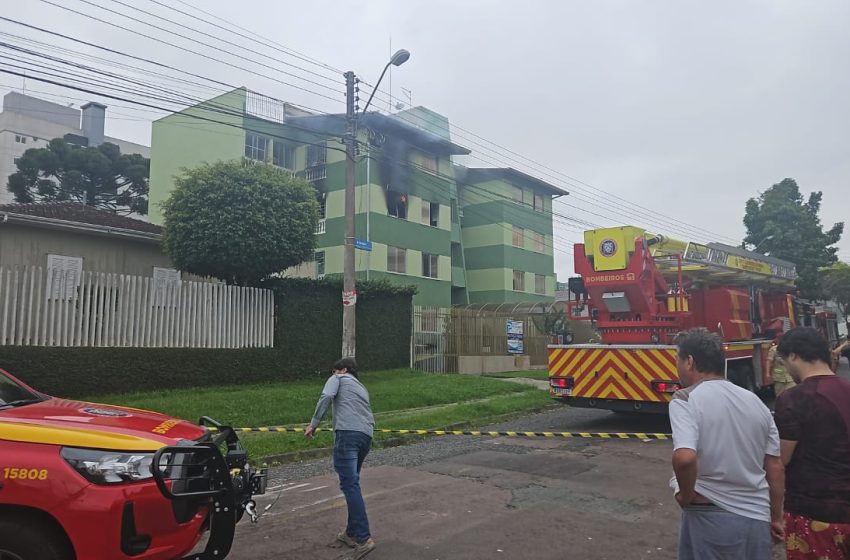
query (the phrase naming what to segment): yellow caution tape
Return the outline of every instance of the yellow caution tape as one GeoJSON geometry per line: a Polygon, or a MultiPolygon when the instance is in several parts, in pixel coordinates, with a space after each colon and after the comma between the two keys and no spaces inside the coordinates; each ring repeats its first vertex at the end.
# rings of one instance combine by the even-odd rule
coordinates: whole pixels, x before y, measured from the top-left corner
{"type": "MultiPolygon", "coordinates": [[[[668,433],[616,432],[544,432],[522,431],[473,431],[451,430],[375,429],[375,432],[391,434],[411,435],[464,436],[543,438],[579,438],[661,440],[671,439],[672,435],[668,433]]],[[[305,428],[277,427],[236,427],[232,428],[235,432],[244,433],[252,432],[273,433],[303,433],[305,428]]],[[[315,433],[330,432],[334,430],[318,428],[315,433]]],[[[215,427],[209,427],[209,431],[216,431],[215,427]]]]}

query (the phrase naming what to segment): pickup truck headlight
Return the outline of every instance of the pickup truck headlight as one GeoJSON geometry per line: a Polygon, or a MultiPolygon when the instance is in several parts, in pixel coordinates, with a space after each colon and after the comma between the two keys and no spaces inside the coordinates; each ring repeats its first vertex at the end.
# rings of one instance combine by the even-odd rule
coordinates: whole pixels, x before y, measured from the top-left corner
{"type": "Polygon", "coordinates": [[[153,477],[151,470],[154,453],[132,453],[86,449],[66,447],[61,450],[62,457],[78,472],[89,481],[96,484],[114,484],[147,480],[153,477]]]}

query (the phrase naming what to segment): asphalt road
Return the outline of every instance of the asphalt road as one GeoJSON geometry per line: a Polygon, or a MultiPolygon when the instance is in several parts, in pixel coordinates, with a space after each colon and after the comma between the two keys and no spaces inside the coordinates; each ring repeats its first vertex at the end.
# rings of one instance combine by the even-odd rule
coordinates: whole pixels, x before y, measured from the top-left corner
{"type": "MultiPolygon", "coordinates": [[[[377,547],[368,560],[393,559],[426,560],[515,558],[554,559],[675,559],[679,512],[669,489],[671,445],[669,441],[531,439],[445,436],[432,438],[416,445],[374,451],[367,460],[361,480],[377,547]]],[[[259,500],[260,508],[277,501],[257,525],[240,524],[231,559],[336,559],[343,553],[325,546],[345,523],[345,506],[328,458],[274,470],[269,492],[259,500]]],[[[565,407],[493,427],[500,430],[545,431],[617,431],[668,432],[667,418],[651,416],[622,416],[606,412],[565,407]]],[[[842,362],[842,375],[850,377],[846,362],[842,362]]]]}

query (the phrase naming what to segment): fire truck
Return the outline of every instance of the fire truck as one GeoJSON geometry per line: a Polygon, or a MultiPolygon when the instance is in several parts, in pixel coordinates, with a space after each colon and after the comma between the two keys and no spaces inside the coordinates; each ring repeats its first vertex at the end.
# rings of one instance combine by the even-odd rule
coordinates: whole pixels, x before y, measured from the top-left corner
{"type": "Polygon", "coordinates": [[[550,395],[573,406],[604,409],[620,412],[644,412],[665,413],[673,393],[679,389],[675,335],[690,328],[703,327],[722,336],[726,355],[726,376],[733,383],[758,393],[770,393],[773,382],[767,364],[767,353],[775,337],[797,325],[818,327],[833,343],[838,337],[836,314],[799,300],[793,295],[796,270],[792,263],[724,244],[686,242],[650,233],[633,225],[585,231],[584,242],[574,246],[575,271],[579,276],[568,281],[572,296],[567,306],[570,319],[592,321],[599,340],[589,344],[553,344],[548,347],[550,395]]]}

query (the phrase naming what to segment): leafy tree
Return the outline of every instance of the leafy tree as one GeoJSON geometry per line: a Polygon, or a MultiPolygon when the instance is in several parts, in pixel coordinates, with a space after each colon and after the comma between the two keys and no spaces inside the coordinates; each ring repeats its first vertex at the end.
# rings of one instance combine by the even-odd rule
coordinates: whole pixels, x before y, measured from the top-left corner
{"type": "Polygon", "coordinates": [[[822,270],[821,283],[825,297],[836,302],[842,315],[850,322],[850,316],[847,315],[850,310],[850,264],[839,262],[828,268],[822,270]]]}
{"type": "Polygon", "coordinates": [[[747,231],[744,243],[756,247],[759,251],[795,263],[798,275],[797,286],[802,296],[811,299],[821,299],[821,292],[819,269],[837,262],[837,248],[833,246],[840,240],[844,226],[843,222],[836,223],[825,233],[819,215],[823,192],[812,192],[805,201],[795,180],[787,178],[762,193],[758,198],[752,198],[746,202],[746,211],[743,221],[747,231]]]}
{"type": "Polygon", "coordinates": [[[150,159],[137,154],[121,154],[119,147],[110,143],[104,143],[96,147],[84,147],[71,144],[60,138],[50,140],[48,147],[28,149],[17,162],[17,172],[9,176],[7,189],[15,195],[15,200],[20,203],[63,201],[71,201],[124,214],[147,214],[148,204],[150,159]]]}
{"type": "Polygon", "coordinates": [[[276,167],[246,160],[203,165],[183,172],[176,180],[176,188],[163,204],[164,224],[163,240],[166,251],[179,269],[202,276],[211,276],[240,285],[254,285],[273,274],[312,259],[319,208],[314,188],[309,184],[276,167]]]}

